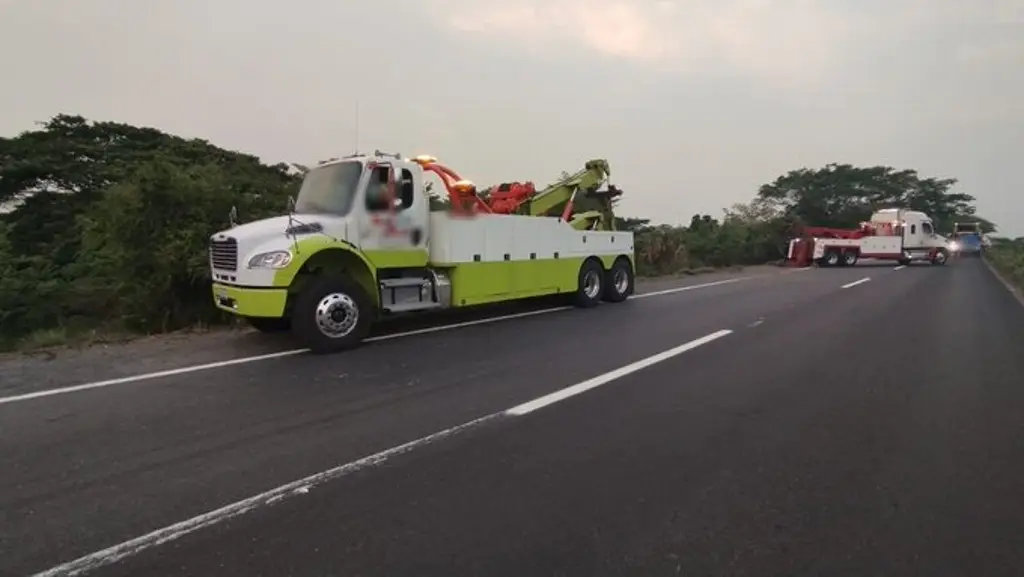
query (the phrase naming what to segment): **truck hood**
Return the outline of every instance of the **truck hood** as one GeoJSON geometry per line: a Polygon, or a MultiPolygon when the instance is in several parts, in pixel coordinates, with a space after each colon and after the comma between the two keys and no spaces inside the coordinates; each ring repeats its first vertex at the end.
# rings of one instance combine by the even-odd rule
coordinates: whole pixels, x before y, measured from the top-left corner
{"type": "Polygon", "coordinates": [[[287,238],[290,233],[300,236],[307,234],[314,234],[321,231],[323,215],[303,214],[294,214],[291,218],[287,215],[268,218],[239,225],[233,228],[220,231],[213,236],[213,238],[232,237],[238,241],[239,245],[250,246],[257,245],[276,237],[287,238]]]}

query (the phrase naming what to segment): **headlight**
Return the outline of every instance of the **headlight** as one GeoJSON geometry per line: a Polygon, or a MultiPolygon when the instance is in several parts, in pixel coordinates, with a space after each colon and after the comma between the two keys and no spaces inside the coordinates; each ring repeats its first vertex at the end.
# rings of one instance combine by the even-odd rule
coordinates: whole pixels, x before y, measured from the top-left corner
{"type": "Polygon", "coordinates": [[[950,251],[957,251],[961,248],[960,247],[959,243],[955,241],[952,241],[947,244],[950,251]]]}
{"type": "Polygon", "coordinates": [[[280,269],[286,267],[292,260],[292,255],[290,251],[271,251],[253,256],[248,263],[248,268],[280,269]]]}

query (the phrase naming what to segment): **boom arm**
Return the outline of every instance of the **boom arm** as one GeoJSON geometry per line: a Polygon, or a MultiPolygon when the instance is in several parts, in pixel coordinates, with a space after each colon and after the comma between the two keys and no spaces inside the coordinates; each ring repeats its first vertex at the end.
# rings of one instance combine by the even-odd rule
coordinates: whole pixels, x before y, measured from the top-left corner
{"type": "Polygon", "coordinates": [[[591,191],[595,191],[606,182],[610,172],[610,168],[606,160],[599,159],[586,162],[585,168],[557,182],[538,192],[517,207],[516,213],[533,216],[540,216],[560,214],[568,203],[581,191],[585,193],[591,191]]]}
{"type": "Polygon", "coordinates": [[[531,216],[559,216],[564,220],[569,221],[577,228],[601,228],[614,231],[613,199],[621,195],[621,191],[612,186],[606,191],[597,191],[607,181],[610,171],[609,163],[603,159],[596,159],[587,162],[583,169],[537,192],[532,182],[521,183],[517,182],[494,186],[489,193],[489,203],[493,212],[503,214],[517,214],[531,216]]]}
{"type": "Polygon", "coordinates": [[[458,173],[446,166],[439,164],[434,157],[423,155],[413,159],[424,170],[438,175],[448,192],[452,213],[467,215],[483,213],[559,217],[578,230],[615,230],[613,207],[616,198],[622,195],[622,191],[611,185],[605,190],[598,190],[606,182],[611,171],[608,162],[602,158],[588,161],[583,169],[555,183],[540,191],[536,190],[532,182],[519,182],[507,183],[493,187],[485,198],[481,197],[473,184],[462,179],[458,173]]]}

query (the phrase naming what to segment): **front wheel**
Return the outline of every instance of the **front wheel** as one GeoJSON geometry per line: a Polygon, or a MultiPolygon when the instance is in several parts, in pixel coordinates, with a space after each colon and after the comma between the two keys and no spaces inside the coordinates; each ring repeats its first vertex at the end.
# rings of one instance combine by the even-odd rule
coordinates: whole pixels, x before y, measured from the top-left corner
{"type": "Polygon", "coordinates": [[[329,353],[352,348],[359,345],[368,334],[373,321],[374,310],[371,299],[358,284],[346,277],[319,277],[311,282],[296,298],[292,313],[292,324],[294,332],[312,352],[319,354],[329,353]]]}
{"type": "Polygon", "coordinates": [[[634,287],[635,277],[632,267],[629,261],[625,259],[620,259],[615,262],[611,268],[605,275],[605,284],[602,297],[606,302],[617,303],[626,300],[633,291],[634,287]]]}
{"type": "Polygon", "coordinates": [[[932,264],[934,265],[941,266],[946,264],[948,260],[949,254],[945,249],[939,249],[936,253],[932,258],[932,264]]]}

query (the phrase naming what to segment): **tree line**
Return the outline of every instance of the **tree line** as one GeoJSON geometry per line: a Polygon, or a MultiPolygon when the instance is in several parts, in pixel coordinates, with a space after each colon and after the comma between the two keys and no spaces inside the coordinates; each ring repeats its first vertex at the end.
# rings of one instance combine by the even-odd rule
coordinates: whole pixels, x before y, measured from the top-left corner
{"type": "MultiPolygon", "coordinates": [[[[183,138],[152,128],[107,121],[93,122],[80,116],[60,114],[24,133],[0,139],[0,347],[10,348],[27,339],[94,333],[150,333],[229,321],[211,305],[206,246],[211,233],[224,228],[233,206],[245,221],[285,212],[289,198],[296,194],[304,167],[286,163],[267,165],[252,155],[226,150],[204,140],[183,138]]],[[[927,211],[943,231],[959,219],[976,219],[972,196],[952,191],[955,179],[924,177],[912,170],[832,164],[821,168],[792,170],[759,188],[750,202],[727,209],[721,217],[699,213],[680,225],[655,225],[645,218],[619,218],[619,227],[635,231],[639,275],[677,274],[711,268],[765,263],[783,258],[789,237],[801,223],[849,228],[868,218],[874,208],[894,205],[927,211]]],[[[995,230],[990,222],[982,221],[987,231],[995,230]]]]}

